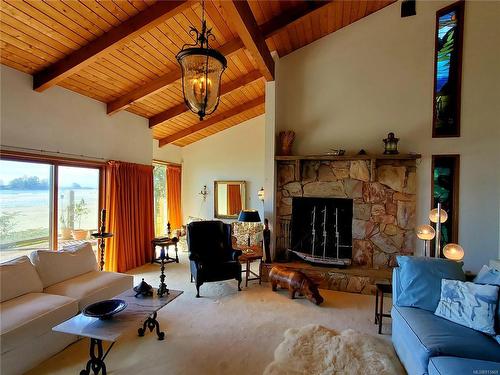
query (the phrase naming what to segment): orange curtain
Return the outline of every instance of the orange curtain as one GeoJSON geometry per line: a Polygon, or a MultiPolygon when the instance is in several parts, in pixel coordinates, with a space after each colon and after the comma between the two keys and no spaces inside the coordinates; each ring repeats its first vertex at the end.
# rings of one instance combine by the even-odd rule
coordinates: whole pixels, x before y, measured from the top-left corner
{"type": "Polygon", "coordinates": [[[106,166],[106,206],[108,221],[107,230],[115,235],[107,241],[105,252],[105,271],[123,272],[142,265],[148,261],[151,255],[151,241],[154,236],[153,201],[153,166],[143,165],[114,161],[109,161],[106,166]]]}
{"type": "Polygon", "coordinates": [[[167,198],[168,220],[171,226],[172,230],[176,229],[180,229],[182,225],[181,204],[181,166],[167,165],[167,198]]]}
{"type": "Polygon", "coordinates": [[[240,185],[231,185],[231,184],[227,186],[227,191],[228,197],[227,195],[228,203],[227,205],[228,209],[228,215],[232,215],[239,214],[242,208],[241,199],[240,189],[240,185]]]}

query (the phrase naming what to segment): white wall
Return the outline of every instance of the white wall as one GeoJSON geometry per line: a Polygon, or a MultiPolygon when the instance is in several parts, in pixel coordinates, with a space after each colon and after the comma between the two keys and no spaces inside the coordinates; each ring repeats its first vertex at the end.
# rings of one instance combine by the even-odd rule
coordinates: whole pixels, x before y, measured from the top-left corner
{"type": "Polygon", "coordinates": [[[153,153],[152,136],[146,119],[124,111],[111,116],[107,116],[105,104],[59,87],[54,87],[42,93],[38,93],[32,90],[32,76],[5,66],[0,66],[1,96],[0,141],[2,146],[12,146],[53,151],[146,164],[151,163],[153,153]]]}
{"type": "Polygon", "coordinates": [[[430,159],[432,154],[460,153],[461,157],[460,182],[459,241],[466,251],[465,268],[475,270],[499,254],[500,140],[500,25],[500,1],[466,1],[462,85],[462,111],[461,138],[431,139],[435,11],[452,2],[420,1],[417,5],[417,17],[400,18],[400,3],[394,4],[279,60],[277,76],[277,130],[292,129],[297,133],[293,154],[321,153],[340,146],[355,154],[360,148],[380,154],[383,149],[382,140],[391,130],[400,138],[400,151],[421,153],[423,157],[418,168],[418,223],[425,223],[430,204],[430,159]]]}
{"type": "Polygon", "coordinates": [[[265,122],[264,115],[262,115],[197,142],[182,148],[183,167],[182,176],[182,206],[184,220],[189,216],[199,217],[210,219],[214,217],[214,180],[246,180],[247,208],[258,209],[262,220],[263,218],[263,204],[257,197],[258,190],[264,186],[264,140],[265,122]],[[209,194],[205,203],[199,193],[203,185],[207,185],[209,194]]]}
{"type": "Polygon", "coordinates": [[[166,145],[160,148],[158,144],[158,140],[153,140],[153,159],[171,163],[182,164],[182,148],[171,144],[166,145]]]}

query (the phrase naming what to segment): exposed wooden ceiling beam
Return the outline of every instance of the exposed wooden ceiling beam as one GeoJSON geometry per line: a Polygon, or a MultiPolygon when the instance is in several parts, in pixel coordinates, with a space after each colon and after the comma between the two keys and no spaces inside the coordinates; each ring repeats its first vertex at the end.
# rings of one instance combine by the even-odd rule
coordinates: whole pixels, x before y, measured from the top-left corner
{"type": "Polygon", "coordinates": [[[140,35],[171,17],[187,8],[191,5],[189,1],[183,0],[179,1],[160,1],[147,8],[101,36],[93,41],[34,75],[33,82],[33,87],[35,91],[41,92],[57,84],[69,76],[95,61],[109,51],[129,42],[140,35]]]}
{"type": "Polygon", "coordinates": [[[226,111],[213,116],[205,120],[199,122],[194,125],[190,126],[171,135],[163,138],[159,140],[159,146],[162,147],[166,145],[174,142],[180,139],[202,130],[207,128],[215,124],[228,119],[235,116],[244,111],[252,109],[261,105],[265,103],[265,98],[266,97],[262,96],[255,99],[239,105],[232,108],[226,111]]]}
{"type": "MultiPolygon", "coordinates": [[[[221,87],[220,96],[231,93],[231,92],[257,80],[262,77],[261,73],[257,70],[254,70],[234,80],[224,84],[221,87]]],[[[189,111],[184,102],[182,102],[154,116],[149,119],[149,127],[152,128],[160,124],[184,113],[189,111]]]]}
{"type": "Polygon", "coordinates": [[[323,1],[307,1],[303,3],[305,7],[297,7],[278,16],[273,18],[260,26],[260,30],[262,34],[267,39],[277,34],[284,28],[298,21],[306,16],[311,14],[316,11],[325,6],[327,6],[334,0],[327,0],[323,1]]]}
{"type": "MultiPolygon", "coordinates": [[[[176,71],[170,72],[154,80],[147,84],[137,88],[107,104],[107,113],[111,115],[121,110],[128,108],[132,103],[155,93],[172,83],[181,78],[181,72],[178,68],[176,71]]],[[[265,38],[267,39],[275,35],[288,25],[299,20],[324,6],[327,6],[332,1],[316,1],[307,3],[311,5],[306,9],[294,10],[280,15],[261,25],[260,29],[265,38]]],[[[244,45],[240,38],[235,38],[217,49],[226,56],[228,56],[233,53],[244,47],[244,45]]]]}
{"type": "Polygon", "coordinates": [[[240,38],[256,62],[259,69],[268,82],[274,80],[274,61],[265,40],[265,36],[261,32],[249,5],[246,1],[229,0],[220,2],[226,13],[226,15],[231,23],[235,28],[240,38]]]}
{"type": "MultiPolygon", "coordinates": [[[[182,78],[180,68],[159,77],[145,85],[141,86],[118,98],[108,103],[107,104],[107,114],[110,115],[127,108],[134,102],[142,98],[146,97],[155,93],[172,83],[182,78]]],[[[218,49],[223,55],[227,56],[235,52],[244,46],[241,40],[237,38],[225,44],[218,49]]]]}

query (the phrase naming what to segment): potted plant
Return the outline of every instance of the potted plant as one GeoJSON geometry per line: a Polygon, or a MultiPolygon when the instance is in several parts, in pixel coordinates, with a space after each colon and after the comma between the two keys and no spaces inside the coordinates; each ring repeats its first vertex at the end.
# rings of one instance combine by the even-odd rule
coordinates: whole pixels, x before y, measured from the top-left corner
{"type": "Polygon", "coordinates": [[[72,237],[72,230],[68,225],[69,221],[69,212],[68,208],[62,210],[60,217],[60,223],[61,227],[60,229],[61,239],[64,240],[70,240],[72,237]]]}
{"type": "Polygon", "coordinates": [[[74,212],[74,217],[76,222],[77,220],[78,224],[78,229],[74,230],[73,231],[73,238],[76,240],[83,240],[87,238],[88,236],[88,230],[85,230],[81,229],[81,222],[84,217],[89,213],[89,208],[88,210],[87,204],[83,198],[75,205],[74,212]]]}

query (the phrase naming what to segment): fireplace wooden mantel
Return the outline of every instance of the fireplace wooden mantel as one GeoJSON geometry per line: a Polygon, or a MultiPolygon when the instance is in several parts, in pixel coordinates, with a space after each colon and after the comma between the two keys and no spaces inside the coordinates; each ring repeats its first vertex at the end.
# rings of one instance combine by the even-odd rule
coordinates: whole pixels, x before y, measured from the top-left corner
{"type": "Polygon", "coordinates": [[[275,161],[294,161],[298,160],[319,161],[339,161],[362,160],[413,160],[420,159],[422,155],[414,153],[409,154],[377,154],[355,155],[343,155],[339,156],[329,155],[312,155],[294,156],[296,155],[288,156],[275,156],[275,161]]]}
{"type": "MultiPolygon", "coordinates": [[[[339,156],[331,155],[305,155],[275,156],[275,160],[277,163],[282,162],[294,162],[296,166],[296,172],[300,173],[301,169],[301,162],[327,161],[360,161],[358,160],[368,161],[370,166],[370,181],[376,181],[376,166],[384,162],[397,161],[414,161],[421,158],[421,154],[413,153],[409,154],[376,154],[354,155],[337,155],[339,156]]],[[[300,174],[295,177],[299,180],[301,179],[300,174]]]]}

